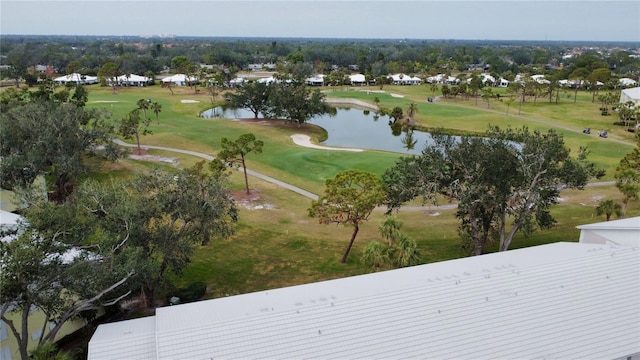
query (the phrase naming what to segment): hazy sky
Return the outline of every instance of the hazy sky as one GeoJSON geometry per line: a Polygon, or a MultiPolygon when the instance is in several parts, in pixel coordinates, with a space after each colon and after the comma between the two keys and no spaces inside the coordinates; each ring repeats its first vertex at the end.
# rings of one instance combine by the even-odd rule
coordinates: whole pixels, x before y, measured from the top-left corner
{"type": "Polygon", "coordinates": [[[492,1],[434,1],[430,0],[412,1],[317,1],[307,0],[285,1],[215,1],[211,0],[191,1],[125,1],[121,0],[107,1],[88,0],[80,1],[57,1],[1,0],[0,5],[0,34],[93,35],[148,35],[171,34],[181,36],[297,37],[348,38],[374,38],[532,40],[640,41],[640,0],[526,1],[512,0],[492,1]]]}

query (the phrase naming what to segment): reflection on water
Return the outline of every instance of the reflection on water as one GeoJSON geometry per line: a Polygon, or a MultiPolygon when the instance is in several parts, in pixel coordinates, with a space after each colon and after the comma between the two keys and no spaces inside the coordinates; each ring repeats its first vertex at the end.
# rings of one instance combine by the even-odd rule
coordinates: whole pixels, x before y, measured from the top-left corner
{"type": "MultiPolygon", "coordinates": [[[[309,123],[322,127],[328,132],[328,139],[322,145],[331,146],[369,149],[396,152],[406,154],[420,154],[427,143],[431,144],[433,141],[430,134],[417,131],[403,132],[397,136],[392,135],[388,117],[370,111],[351,108],[337,108],[336,116],[324,116],[311,119],[309,123]]],[[[200,114],[206,118],[254,118],[253,112],[244,109],[225,109],[218,107],[200,114]]]]}

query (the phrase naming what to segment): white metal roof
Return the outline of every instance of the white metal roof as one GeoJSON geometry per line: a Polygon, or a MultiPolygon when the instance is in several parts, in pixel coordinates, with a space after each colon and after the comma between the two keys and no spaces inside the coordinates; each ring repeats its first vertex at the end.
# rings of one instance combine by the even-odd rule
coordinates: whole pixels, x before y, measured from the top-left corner
{"type": "Polygon", "coordinates": [[[20,215],[2,210],[0,210],[0,227],[9,226],[13,226],[17,225],[19,221],[23,219],[20,215]]]}
{"type": "Polygon", "coordinates": [[[101,325],[97,328],[92,338],[89,343],[88,359],[156,359],[155,322],[154,317],[142,318],[101,325]]]}
{"type": "Polygon", "coordinates": [[[163,78],[161,82],[167,83],[172,82],[181,83],[189,81],[198,81],[197,77],[193,76],[189,77],[187,75],[183,74],[176,74],[171,76],[163,78]]]}
{"type": "Polygon", "coordinates": [[[129,74],[128,76],[126,75],[121,75],[116,78],[116,81],[121,82],[129,81],[130,82],[144,82],[151,81],[151,77],[142,76],[135,74],[129,74]]]}
{"type": "MultiPolygon", "coordinates": [[[[569,243],[546,245],[401,269],[156,309],[155,323],[155,352],[146,355],[160,359],[189,358],[297,358],[456,358],[461,359],[508,358],[615,358],[640,352],[640,248],[636,247],[569,243]]],[[[90,345],[89,359],[117,358],[108,350],[133,345],[131,339],[115,336],[127,332],[130,321],[108,325],[120,328],[109,345],[109,333],[97,331],[90,345]]],[[[143,337],[151,342],[151,333],[143,337]]],[[[141,348],[150,348],[146,342],[141,348]]]]}
{"type": "Polygon", "coordinates": [[[627,218],[616,220],[595,223],[577,226],[575,228],[582,229],[617,229],[634,230],[638,231],[638,235],[640,236],[640,217],[630,217],[632,218],[627,218]]]}
{"type": "Polygon", "coordinates": [[[640,100],[640,87],[637,87],[633,88],[623,89],[621,92],[626,95],[629,99],[631,99],[635,101],[640,100]]]}
{"type": "Polygon", "coordinates": [[[580,235],[579,242],[584,243],[613,244],[635,246],[640,246],[640,217],[633,217],[624,219],[577,226],[577,228],[581,230],[580,235]]]}

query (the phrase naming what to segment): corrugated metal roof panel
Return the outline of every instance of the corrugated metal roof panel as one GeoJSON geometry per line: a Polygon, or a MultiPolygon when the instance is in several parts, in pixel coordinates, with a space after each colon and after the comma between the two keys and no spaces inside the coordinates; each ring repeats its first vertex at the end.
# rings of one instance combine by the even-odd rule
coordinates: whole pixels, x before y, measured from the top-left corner
{"type": "Polygon", "coordinates": [[[89,343],[88,359],[98,360],[102,359],[106,360],[119,359],[157,359],[156,350],[155,316],[148,317],[100,325],[96,330],[89,343]]]}
{"type": "Polygon", "coordinates": [[[462,359],[495,358],[613,358],[640,352],[640,248],[570,243],[553,244],[402,269],[158,309],[156,317],[157,357],[161,359],[188,358],[365,358],[370,359],[409,358],[451,358],[462,359]]]}

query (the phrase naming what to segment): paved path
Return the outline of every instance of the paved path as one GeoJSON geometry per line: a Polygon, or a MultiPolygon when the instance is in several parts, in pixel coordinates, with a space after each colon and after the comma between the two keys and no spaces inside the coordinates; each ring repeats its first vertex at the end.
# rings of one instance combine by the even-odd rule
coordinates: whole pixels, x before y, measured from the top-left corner
{"type": "MultiPolygon", "coordinates": [[[[254,171],[247,169],[247,174],[258,178],[284,188],[299,194],[313,200],[318,200],[318,195],[282,181],[254,171]]],[[[146,148],[185,154],[201,158],[210,161],[214,159],[213,156],[203,153],[187,150],[167,147],[163,146],[145,145],[140,145],[146,148]]],[[[398,210],[405,211],[425,211],[456,209],[457,205],[455,204],[445,204],[447,205],[431,206],[403,206],[398,210]]],[[[607,186],[615,184],[614,180],[613,181],[599,182],[590,183],[586,186],[607,186]]],[[[138,147],[134,144],[130,144],[118,139],[114,139],[115,143],[121,146],[128,147],[138,147]]],[[[386,207],[378,207],[377,210],[386,210],[386,207]]],[[[243,171],[239,167],[238,171],[243,171]]]]}
{"type": "MultiPolygon", "coordinates": [[[[261,179],[292,191],[311,199],[316,200],[318,199],[318,195],[279,180],[251,170],[247,168],[247,174],[261,179]]],[[[181,153],[201,158],[210,161],[214,159],[214,157],[210,155],[193,151],[160,146],[146,145],[141,145],[146,148],[181,153]]],[[[131,147],[137,147],[137,145],[124,142],[118,139],[113,141],[120,146],[131,147]]],[[[242,168],[237,170],[242,171],[242,168]]]]}

